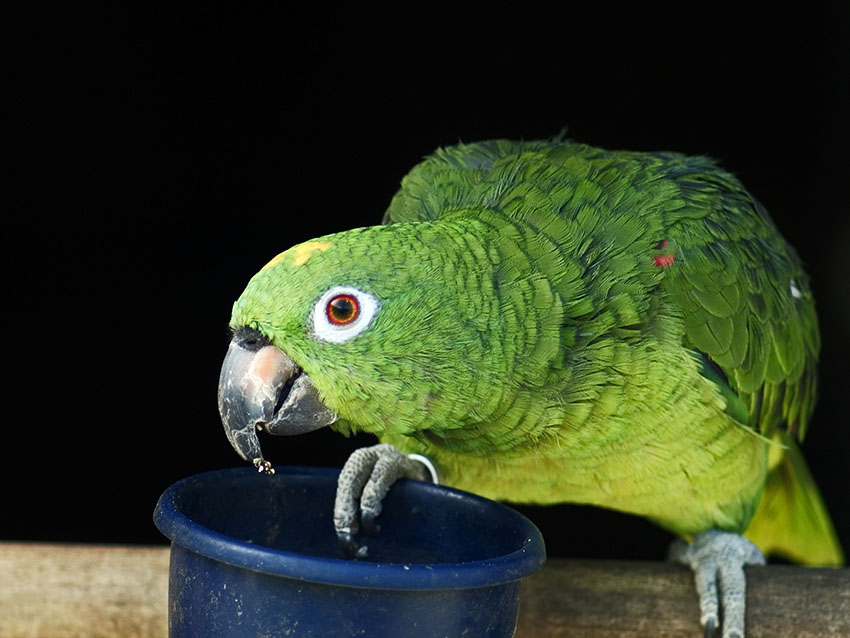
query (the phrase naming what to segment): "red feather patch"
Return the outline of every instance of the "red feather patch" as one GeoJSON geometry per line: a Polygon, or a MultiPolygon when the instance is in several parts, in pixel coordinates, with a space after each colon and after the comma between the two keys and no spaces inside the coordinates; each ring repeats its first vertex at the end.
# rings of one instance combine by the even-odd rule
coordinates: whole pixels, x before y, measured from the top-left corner
{"type": "MultiPolygon", "coordinates": [[[[665,268],[669,266],[674,262],[675,258],[673,255],[662,255],[658,256],[654,256],[653,259],[656,266],[661,268],[665,268]]],[[[668,244],[668,240],[662,240],[653,248],[657,251],[667,248],[668,244]]]]}

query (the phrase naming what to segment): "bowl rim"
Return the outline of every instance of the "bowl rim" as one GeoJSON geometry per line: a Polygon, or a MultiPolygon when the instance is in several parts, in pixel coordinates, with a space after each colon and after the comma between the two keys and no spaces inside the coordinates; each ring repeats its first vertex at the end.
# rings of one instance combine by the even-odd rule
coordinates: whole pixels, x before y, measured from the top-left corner
{"type": "MultiPolygon", "coordinates": [[[[398,563],[361,561],[315,556],[252,544],[210,529],[191,519],[179,509],[176,500],[180,491],[189,485],[196,486],[199,481],[246,478],[251,475],[263,478],[253,468],[239,467],[209,471],[186,477],[170,485],[161,495],[154,510],[154,522],[158,529],[176,545],[210,559],[238,567],[270,575],[329,585],[378,589],[419,590],[457,589],[493,586],[516,581],[538,570],[545,561],[545,547],[541,533],[527,517],[505,505],[471,493],[444,486],[405,479],[418,490],[437,491],[442,496],[474,501],[485,507],[497,509],[514,520],[525,540],[517,550],[506,554],[481,560],[451,563],[398,563]]],[[[340,469],[306,466],[275,466],[276,475],[336,478],[340,469]]]]}

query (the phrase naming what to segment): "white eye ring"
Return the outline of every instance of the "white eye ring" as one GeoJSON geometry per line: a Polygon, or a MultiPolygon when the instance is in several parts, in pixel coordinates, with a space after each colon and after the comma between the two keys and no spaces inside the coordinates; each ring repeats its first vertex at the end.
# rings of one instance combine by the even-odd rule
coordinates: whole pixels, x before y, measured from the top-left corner
{"type": "Polygon", "coordinates": [[[312,335],[318,339],[333,343],[341,343],[349,340],[360,334],[368,327],[380,306],[379,302],[373,295],[349,286],[335,286],[326,291],[316,302],[312,311],[312,335]],[[335,312],[343,314],[338,318],[333,317],[335,312]]]}

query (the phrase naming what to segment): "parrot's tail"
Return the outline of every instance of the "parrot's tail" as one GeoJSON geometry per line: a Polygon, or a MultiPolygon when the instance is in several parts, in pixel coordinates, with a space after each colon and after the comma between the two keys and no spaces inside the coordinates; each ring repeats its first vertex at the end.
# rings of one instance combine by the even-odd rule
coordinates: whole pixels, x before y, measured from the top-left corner
{"type": "MultiPolygon", "coordinates": [[[[845,559],[834,528],[815,482],[796,442],[790,436],[783,443],[787,446],[782,457],[769,472],[762,500],[745,534],[751,540],[766,554],[776,554],[808,566],[841,566],[845,559]]],[[[781,452],[778,447],[773,453],[781,452]]]]}

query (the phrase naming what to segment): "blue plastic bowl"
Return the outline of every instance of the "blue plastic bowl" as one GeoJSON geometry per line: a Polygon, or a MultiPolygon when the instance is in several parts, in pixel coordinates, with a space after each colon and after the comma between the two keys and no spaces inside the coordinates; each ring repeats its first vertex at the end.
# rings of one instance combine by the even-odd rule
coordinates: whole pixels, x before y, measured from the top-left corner
{"type": "Polygon", "coordinates": [[[189,477],[167,488],[157,504],[153,518],[160,531],[172,541],[169,586],[169,629],[171,638],[194,636],[212,637],[343,636],[439,637],[454,636],[512,636],[516,627],[521,579],[539,569],[545,559],[544,541],[538,529],[524,516],[505,506],[465,492],[405,479],[392,486],[379,519],[380,534],[362,539],[369,546],[368,560],[346,560],[333,533],[332,513],[338,470],[320,468],[278,467],[274,476],[262,475],[250,468],[222,470],[189,477]]]}

